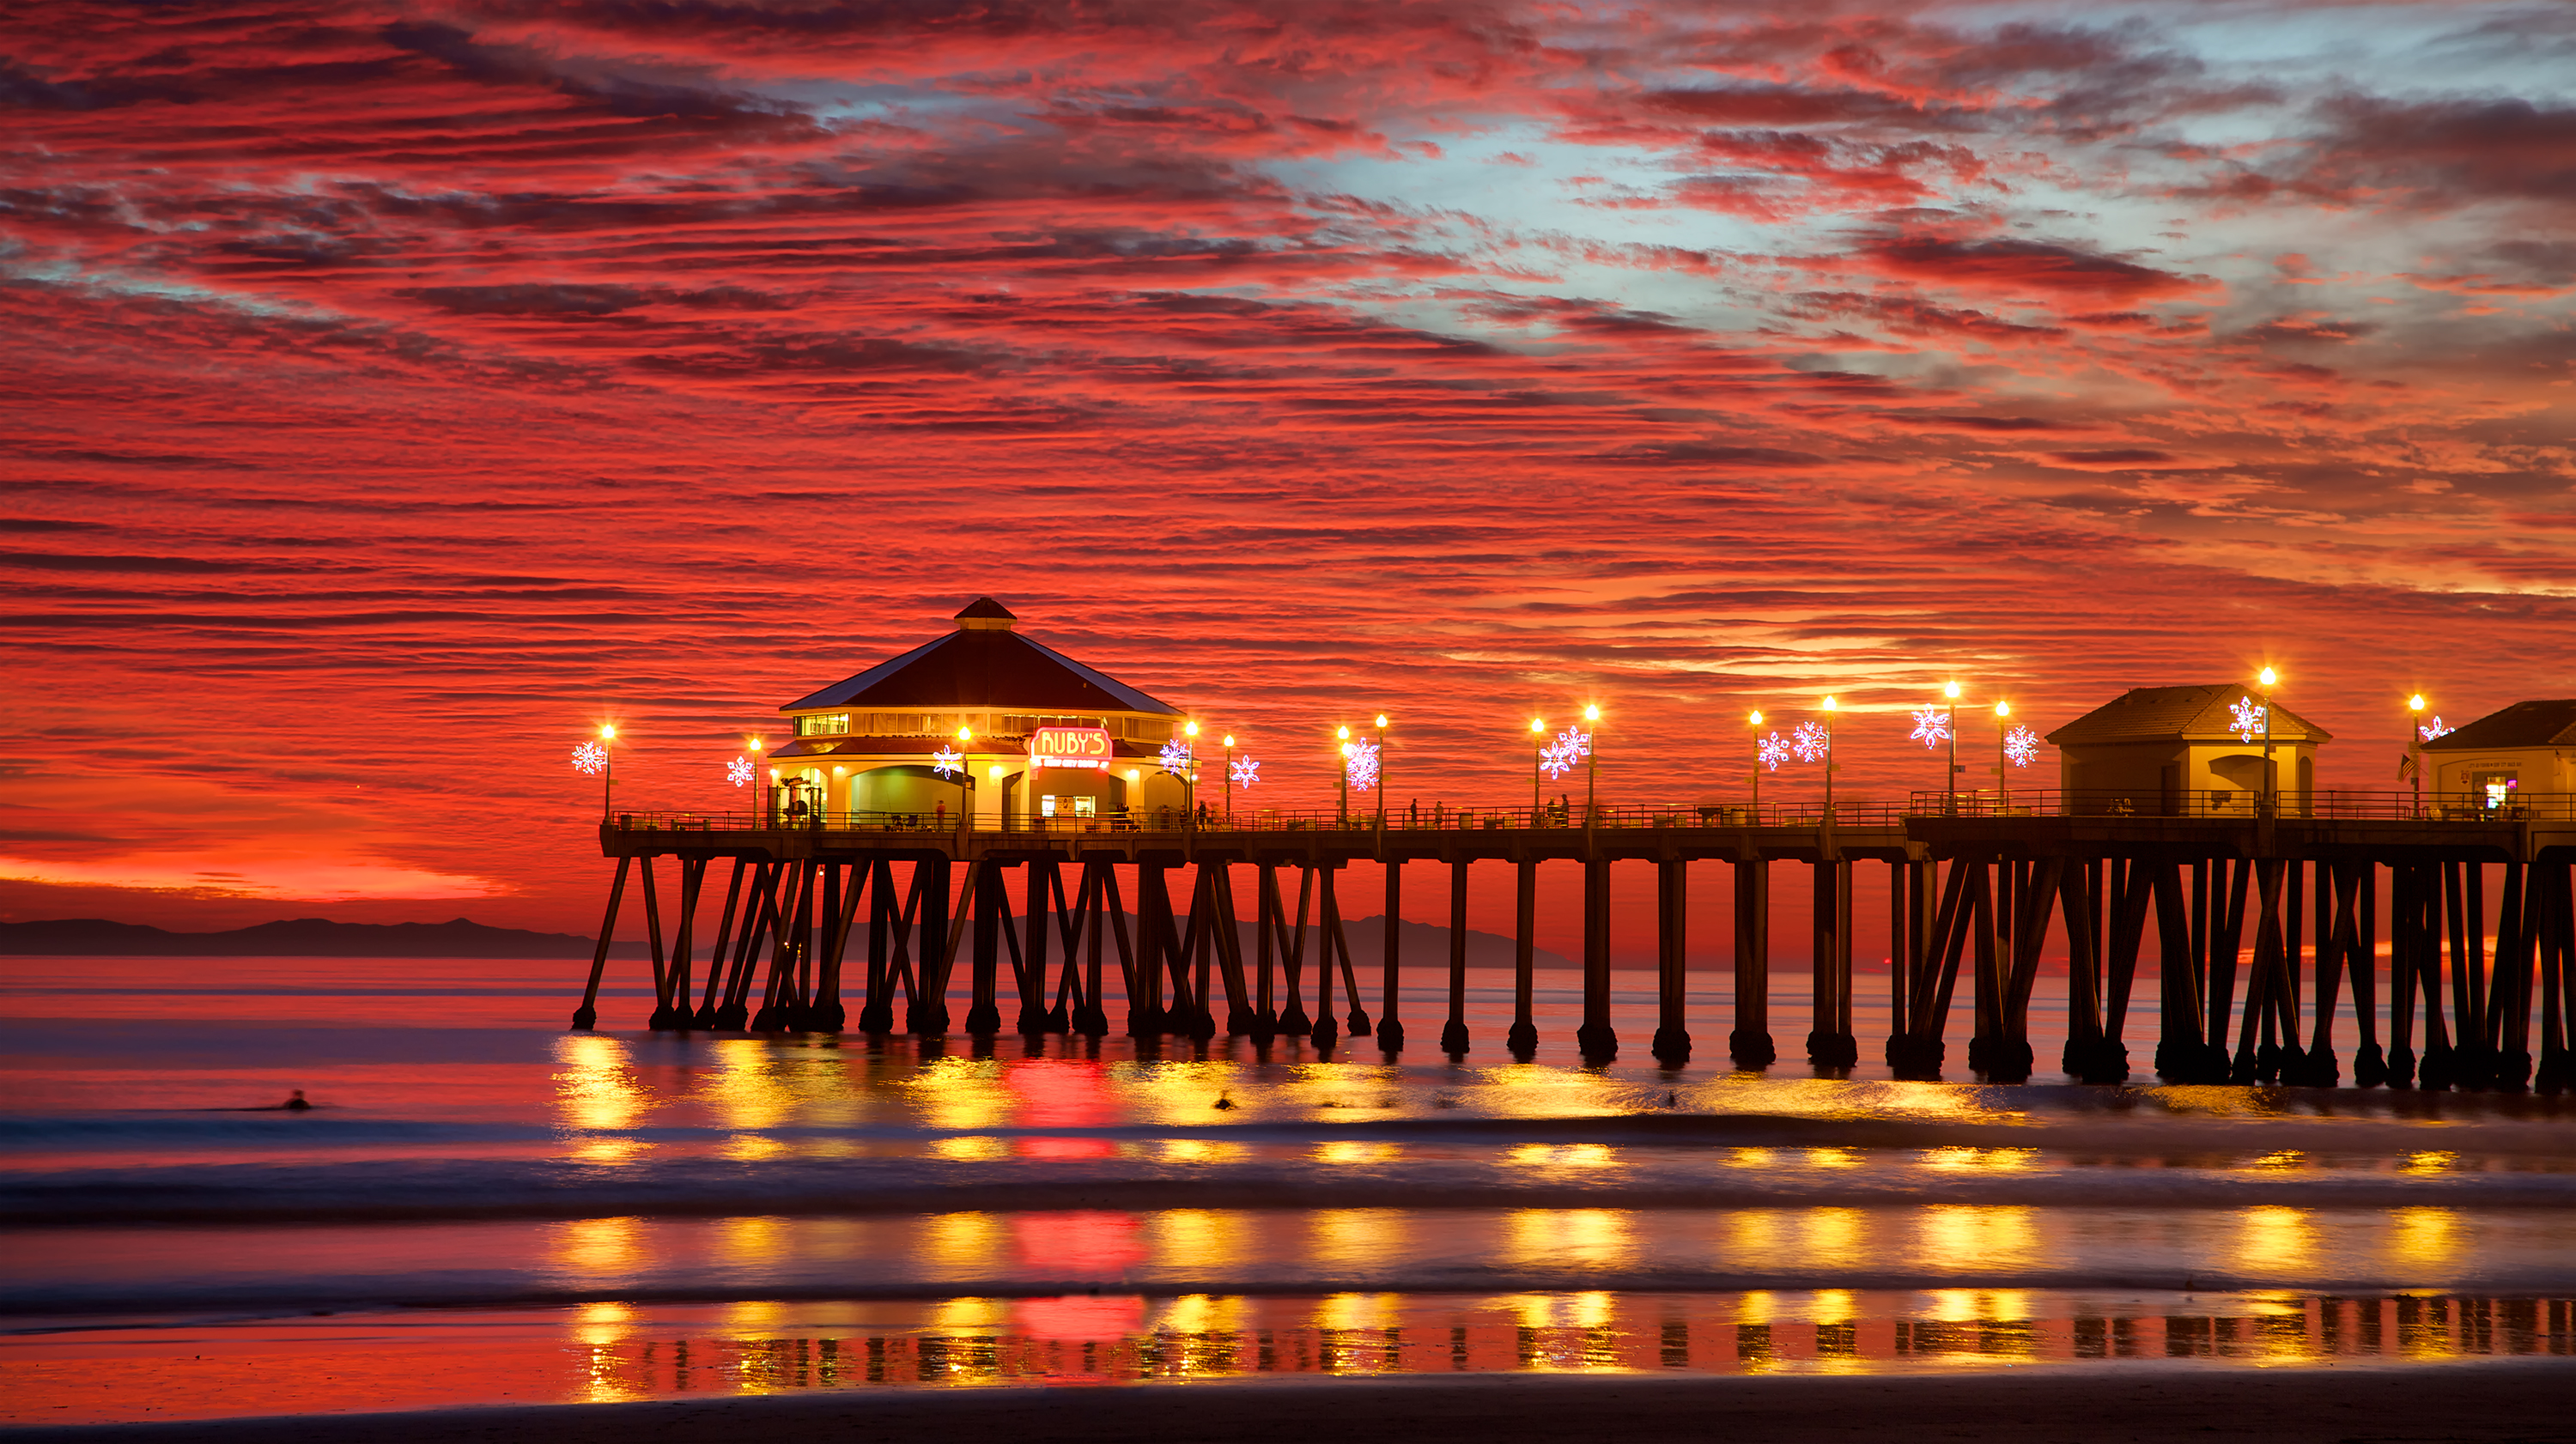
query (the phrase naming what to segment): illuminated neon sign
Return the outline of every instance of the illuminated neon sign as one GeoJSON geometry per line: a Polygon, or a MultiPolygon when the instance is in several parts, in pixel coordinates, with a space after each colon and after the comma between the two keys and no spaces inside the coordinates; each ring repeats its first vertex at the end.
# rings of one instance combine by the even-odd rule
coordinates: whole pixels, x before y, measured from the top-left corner
{"type": "Polygon", "coordinates": [[[1028,750],[1032,767],[1104,769],[1110,766],[1115,753],[1110,734],[1105,728],[1043,726],[1034,730],[1029,737],[1028,750]]]}

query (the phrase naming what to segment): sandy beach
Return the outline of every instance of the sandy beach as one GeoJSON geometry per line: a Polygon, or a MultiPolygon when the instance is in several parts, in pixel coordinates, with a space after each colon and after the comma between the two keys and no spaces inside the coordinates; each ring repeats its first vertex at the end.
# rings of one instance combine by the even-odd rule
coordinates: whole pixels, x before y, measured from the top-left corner
{"type": "Polygon", "coordinates": [[[1016,1388],[445,1410],[28,1429],[12,1435],[24,1444],[295,1444],[512,1444],[696,1444],[700,1441],[912,1441],[935,1436],[950,1444],[1041,1444],[1158,1439],[1254,1444],[1304,1444],[1317,1438],[1546,1441],[1764,1440],[1776,1444],[1951,1439],[1991,1444],[2050,1441],[2261,1440],[2268,1444],[2361,1440],[2576,1440],[2576,1365],[2549,1358],[2407,1368],[2325,1366],[2272,1370],[2140,1366],[1947,1376],[1323,1380],[1288,1384],[1162,1385],[1104,1390],[1016,1388]]]}

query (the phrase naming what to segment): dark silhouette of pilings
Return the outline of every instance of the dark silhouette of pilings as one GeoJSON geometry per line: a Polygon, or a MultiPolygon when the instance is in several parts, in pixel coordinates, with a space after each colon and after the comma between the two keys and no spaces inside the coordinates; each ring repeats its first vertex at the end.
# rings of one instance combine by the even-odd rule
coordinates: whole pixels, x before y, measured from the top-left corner
{"type": "MultiPolygon", "coordinates": [[[[1970,1070],[1994,1082],[2033,1075],[2027,1012],[2062,954],[2068,1030],[2058,1069],[2084,1082],[2120,1082],[2133,1074],[2125,1034],[2152,926],[2158,1019],[2154,1071],[2168,1082],[2562,1090],[2574,1084],[2568,1021],[2576,1012],[2576,936],[2567,848],[2502,860],[2428,847],[2330,850],[2308,857],[2142,848],[2128,854],[2014,853],[1993,842],[1869,854],[1886,861],[1890,1066],[1903,1077],[1942,1076],[1953,1002],[1966,971],[1970,1070]],[[2390,937],[2384,966],[2376,942],[2383,915],[2390,937]]],[[[1167,858],[907,849],[780,857],[736,849],[719,903],[705,886],[726,845],[704,834],[621,850],[574,1027],[591,1027],[624,900],[638,894],[654,994],[649,1029],[948,1033],[950,978],[965,968],[967,1034],[999,1034],[1006,976],[1015,1032],[1104,1035],[1111,989],[1126,998],[1126,1030],[1139,1039],[1298,1036],[1325,1050],[1371,1033],[1338,896],[1339,869],[1365,853],[1251,858],[1252,920],[1237,918],[1235,857],[1167,858]],[[1133,940],[1121,876],[1133,877],[1133,940]],[[711,933],[701,981],[696,940],[711,933]],[[1294,909],[1281,868],[1296,870],[1294,909]]],[[[1687,863],[1693,855],[1728,862],[1734,889],[1733,1014],[1727,1053],[1740,1068],[1770,1065],[1769,863],[1783,856],[1809,864],[1813,1009],[1806,1051],[1819,1070],[1852,1067],[1854,861],[1827,830],[1770,850],[1629,852],[1656,866],[1654,1058],[1669,1068],[1691,1060],[1687,863]]],[[[1387,931],[1376,1033],[1382,1050],[1399,1049],[1401,854],[1448,862],[1451,924],[1441,1051],[1463,1058],[1473,1047],[1464,1004],[1470,865],[1483,856],[1515,869],[1512,1055],[1536,1052],[1533,973],[1537,864],[1555,856],[1582,868],[1582,1011],[1575,1044],[1591,1063],[1618,1056],[1609,959],[1612,867],[1597,838],[1473,851],[1399,837],[1372,840],[1385,865],[1387,931]]]]}

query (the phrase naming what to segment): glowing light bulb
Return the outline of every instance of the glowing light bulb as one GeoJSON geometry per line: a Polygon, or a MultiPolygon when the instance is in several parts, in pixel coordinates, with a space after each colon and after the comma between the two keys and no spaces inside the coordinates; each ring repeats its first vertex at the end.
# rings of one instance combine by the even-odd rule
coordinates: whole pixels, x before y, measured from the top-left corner
{"type": "Polygon", "coordinates": [[[1350,729],[1346,724],[1337,728],[1337,737],[1342,740],[1347,741],[1350,736],[1350,729]]]}
{"type": "Polygon", "coordinates": [[[1126,774],[1127,780],[1132,784],[1141,780],[1141,771],[1137,769],[1129,769],[1126,774]]]}
{"type": "Polygon", "coordinates": [[[1381,713],[1375,719],[1375,726],[1380,729],[1386,728],[1389,724],[1389,720],[1386,715],[1381,713]]]}
{"type": "Polygon", "coordinates": [[[2267,687],[2275,685],[2278,679],[2277,674],[2273,668],[2266,666],[2260,671],[2258,679],[2261,684],[2267,687]]]}
{"type": "Polygon", "coordinates": [[[1758,708],[1749,713],[1749,725],[1758,727],[1764,724],[1764,715],[1758,708]]]}
{"type": "Polygon", "coordinates": [[[763,739],[756,737],[751,737],[746,740],[749,751],[757,752],[763,749],[764,745],[763,739]]]}
{"type": "Polygon", "coordinates": [[[1828,695],[1823,700],[1822,707],[1825,712],[1834,712],[1837,708],[1837,702],[1835,697],[1828,695]]]}
{"type": "Polygon", "coordinates": [[[958,730],[956,735],[959,741],[971,741],[973,735],[970,728],[962,725],[958,730]]]}
{"type": "Polygon", "coordinates": [[[1534,734],[1544,732],[1545,726],[1543,718],[1533,717],[1530,722],[1529,727],[1534,734]]]}
{"type": "Polygon", "coordinates": [[[1354,751],[1353,744],[1346,741],[1341,744],[1340,749],[1342,755],[1346,758],[1351,757],[1354,751]]]}
{"type": "Polygon", "coordinates": [[[600,730],[602,738],[612,740],[617,736],[614,725],[603,725],[600,730]]]}
{"type": "Polygon", "coordinates": [[[2410,711],[2421,712],[2427,705],[2425,698],[2419,693],[2410,697],[2408,704],[2410,711]]]}
{"type": "Polygon", "coordinates": [[[1585,720],[1597,723],[1601,715],[1600,708],[1596,705],[1587,705],[1584,712],[1585,720]]]}
{"type": "Polygon", "coordinates": [[[1944,697],[1954,701],[1960,698],[1963,691],[1957,682],[1953,681],[1946,684],[1944,690],[1944,697]]]}
{"type": "Polygon", "coordinates": [[[1005,768],[999,764],[994,764],[988,767],[988,778],[998,782],[1004,775],[1005,768]]]}
{"type": "Polygon", "coordinates": [[[1221,745],[1227,748],[1231,748],[1236,745],[1236,740],[1233,734],[1225,734],[1222,738],[1221,745]]]}
{"type": "Polygon", "coordinates": [[[2010,707],[2008,702],[2000,701],[1995,704],[1994,715],[2000,718],[2010,716],[2010,707]]]}
{"type": "Polygon", "coordinates": [[[1184,735],[1195,738],[1199,731],[1198,724],[1193,720],[1186,722],[1184,726],[1184,735]]]}

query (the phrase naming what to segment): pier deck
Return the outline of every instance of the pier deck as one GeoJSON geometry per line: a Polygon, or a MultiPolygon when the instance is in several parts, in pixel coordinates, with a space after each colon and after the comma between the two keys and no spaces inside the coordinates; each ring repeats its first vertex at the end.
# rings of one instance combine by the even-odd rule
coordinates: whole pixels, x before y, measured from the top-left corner
{"type": "Polygon", "coordinates": [[[1734,873],[1734,1020],[1727,1051],[1743,1067],[1772,1063],[1769,875],[1775,862],[1805,865],[1813,893],[1809,1062],[1830,1070],[1858,1062],[1850,1007],[1853,883],[1863,864],[1884,865],[1893,962],[1886,1060],[1903,1076],[1939,1076],[1954,993],[1967,974],[1971,1069],[1996,1082],[2029,1077],[2028,1008],[2054,928],[2067,961],[2069,1075],[2107,1083],[2132,1072],[2123,1036],[2150,922],[2156,949],[2157,1072],[2171,1080],[2332,1084],[2343,1077],[2332,1035],[2348,994],[2355,1083],[2557,1088],[2569,1084],[2568,1020],[2576,1014],[2576,799],[2531,797],[2506,810],[2429,807],[2404,794],[2322,794],[2280,814],[2244,809],[2137,816],[2126,797],[1924,794],[1905,804],[1484,809],[1410,806],[1390,813],[1190,812],[960,826],[941,816],[624,813],[601,824],[600,846],[618,864],[577,1028],[589,1026],[630,872],[640,882],[656,987],[653,1028],[843,1029],[842,971],[856,938],[866,939],[861,1031],[904,1031],[945,1035],[951,973],[966,961],[972,988],[964,1032],[998,1034],[1006,978],[1022,1033],[1105,1033],[1109,942],[1134,1036],[1301,1035],[1329,1051],[1344,1034],[1400,1050],[1398,918],[1409,864],[1448,869],[1452,925],[1442,1051],[1463,1056],[1467,872],[1480,863],[1518,872],[1515,1055],[1536,1048],[1530,1004],[1537,864],[1566,861],[1583,867],[1584,1056],[1599,1061],[1618,1052],[1609,988],[1610,869],[1645,863],[1658,871],[1656,1057],[1678,1066],[1694,1047],[1684,1027],[1687,864],[1723,861],[1734,873]],[[1384,865],[1382,1010],[1372,1023],[1348,946],[1336,879],[1356,862],[1384,865]],[[692,985],[692,932],[709,867],[732,863],[701,995],[692,985]],[[665,942],[655,860],[678,868],[678,925],[665,942]],[[1257,918],[1236,917],[1235,868],[1253,873],[1257,918]],[[1191,868],[1195,891],[1177,907],[1169,876],[1191,868]],[[2503,888],[2490,910],[2488,869],[2501,865],[2503,888]]]}

